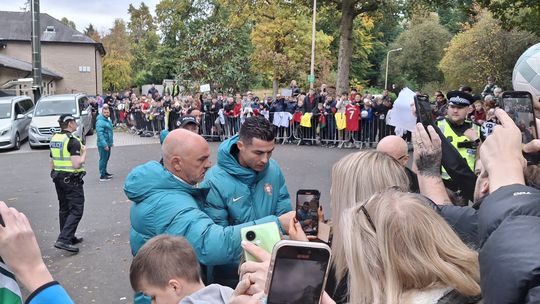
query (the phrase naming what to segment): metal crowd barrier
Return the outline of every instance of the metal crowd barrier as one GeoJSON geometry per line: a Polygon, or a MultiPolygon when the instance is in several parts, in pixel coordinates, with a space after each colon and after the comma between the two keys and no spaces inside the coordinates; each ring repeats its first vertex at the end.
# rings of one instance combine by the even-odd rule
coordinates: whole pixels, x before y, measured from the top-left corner
{"type": "MultiPolygon", "coordinates": [[[[338,130],[335,116],[331,114],[325,116],[325,124],[320,123],[320,115],[314,115],[311,119],[311,127],[307,127],[301,126],[299,122],[293,120],[291,115],[284,112],[270,113],[269,121],[274,124],[275,128],[276,142],[280,144],[295,144],[299,145],[306,144],[318,145],[330,147],[345,148],[355,148],[374,147],[383,137],[394,134],[394,127],[386,124],[385,119],[374,115],[371,120],[365,119],[359,119],[358,123],[359,127],[359,131],[338,130]]],[[[215,141],[221,141],[235,135],[239,132],[242,121],[240,117],[221,116],[217,113],[202,113],[200,120],[200,133],[205,139],[215,141]]]]}

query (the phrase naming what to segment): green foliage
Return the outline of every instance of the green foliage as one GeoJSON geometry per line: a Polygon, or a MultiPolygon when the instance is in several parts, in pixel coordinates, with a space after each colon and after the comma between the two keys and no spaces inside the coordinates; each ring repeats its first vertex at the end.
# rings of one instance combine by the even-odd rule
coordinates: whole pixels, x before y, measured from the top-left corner
{"type": "Polygon", "coordinates": [[[129,46],[129,38],[126,29],[125,22],[121,19],[116,19],[110,33],[103,37],[102,42],[107,53],[103,59],[103,87],[107,90],[118,90],[127,88],[131,85],[132,79],[132,70],[130,62],[132,58],[129,46]]]}
{"type": "Polygon", "coordinates": [[[512,0],[478,0],[481,6],[487,8],[497,19],[501,21],[502,27],[508,30],[514,28],[528,31],[537,35],[540,36],[540,1],[536,0],[524,0],[520,1],[512,0]]]}
{"type": "Polygon", "coordinates": [[[99,42],[101,41],[101,38],[99,34],[95,29],[93,25],[90,23],[85,29],[83,33],[87,36],[94,40],[94,41],[99,42]]]}
{"type": "MultiPolygon", "coordinates": [[[[159,37],[156,33],[157,28],[151,15],[148,7],[142,2],[137,10],[132,4],[129,5],[128,12],[130,16],[130,20],[127,26],[129,33],[130,51],[131,49],[132,59],[131,63],[135,79],[141,79],[140,74],[142,72],[146,72],[146,67],[155,55],[155,53],[159,44],[159,37]]],[[[147,73],[141,75],[149,75],[147,73]]]]}
{"type": "Polygon", "coordinates": [[[60,21],[65,25],[75,30],[77,30],[76,28],[76,24],[72,21],[65,17],[63,17],[60,21]]]}
{"type": "Polygon", "coordinates": [[[390,62],[389,69],[388,84],[396,83],[400,86],[406,85],[411,87],[417,89],[430,82],[443,80],[443,75],[437,66],[444,54],[445,49],[452,36],[444,27],[440,25],[436,14],[432,14],[425,18],[414,18],[411,20],[410,27],[399,35],[395,42],[390,45],[390,49],[402,48],[401,52],[394,52],[390,54],[390,62]]]}
{"type": "Polygon", "coordinates": [[[514,30],[510,31],[503,30],[499,22],[492,18],[491,14],[485,12],[476,24],[466,31],[455,36],[450,43],[447,51],[439,66],[444,73],[445,79],[449,87],[456,88],[461,85],[470,85],[478,94],[483,88],[487,76],[492,75],[496,77],[498,85],[507,89],[511,88],[512,70],[519,56],[529,47],[538,41],[538,37],[527,32],[514,30]]]}

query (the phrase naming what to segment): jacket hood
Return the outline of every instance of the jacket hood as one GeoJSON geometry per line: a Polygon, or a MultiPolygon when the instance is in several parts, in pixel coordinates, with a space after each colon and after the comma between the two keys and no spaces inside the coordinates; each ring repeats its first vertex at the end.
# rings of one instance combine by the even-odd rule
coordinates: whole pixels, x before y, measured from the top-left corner
{"type": "Polygon", "coordinates": [[[231,175],[234,176],[244,183],[246,184],[250,184],[256,181],[264,176],[264,174],[268,169],[270,161],[262,172],[257,172],[250,168],[246,168],[239,164],[238,160],[231,154],[232,149],[238,150],[236,144],[239,139],[239,135],[236,135],[220,144],[218,151],[218,155],[217,159],[218,166],[231,175]]]}
{"type": "Polygon", "coordinates": [[[158,161],[151,161],[133,169],[126,178],[124,186],[124,191],[128,199],[136,203],[139,203],[155,193],[175,192],[180,191],[194,195],[202,191],[202,189],[197,186],[192,186],[178,179],[171,173],[167,170],[158,161]]]}
{"type": "Polygon", "coordinates": [[[104,116],[101,114],[99,114],[96,119],[98,121],[102,121],[109,122],[109,119],[104,116]]]}

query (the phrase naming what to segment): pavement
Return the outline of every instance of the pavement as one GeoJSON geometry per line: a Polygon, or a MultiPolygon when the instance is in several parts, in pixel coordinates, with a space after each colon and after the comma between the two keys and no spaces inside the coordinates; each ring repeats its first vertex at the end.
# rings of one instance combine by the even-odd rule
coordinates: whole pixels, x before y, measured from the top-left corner
{"type": "MultiPolygon", "coordinates": [[[[50,178],[49,155],[48,149],[31,150],[26,142],[19,151],[10,151],[0,152],[0,167],[3,173],[0,177],[0,199],[27,215],[37,236],[44,260],[53,275],[66,289],[76,303],[132,303],[133,294],[129,282],[129,268],[132,258],[129,245],[129,211],[131,203],[123,194],[123,182],[128,173],[135,167],[150,160],[160,160],[160,147],[158,138],[144,138],[125,132],[115,132],[115,142],[109,163],[109,171],[114,174],[113,180],[108,182],[99,182],[98,166],[98,154],[95,145],[95,135],[87,137],[88,154],[86,163],[87,173],[84,186],[86,199],[84,215],[77,232],[78,236],[84,237],[80,253],[75,256],[52,247],[58,235],[58,204],[54,186],[50,178]]],[[[320,147],[287,145],[277,145],[273,157],[280,165],[284,173],[293,204],[297,189],[317,189],[321,191],[321,203],[327,218],[331,216],[329,197],[331,170],[332,165],[343,156],[359,150],[353,149],[329,149],[320,147]]],[[[219,143],[209,143],[214,164],[219,143]]]]}

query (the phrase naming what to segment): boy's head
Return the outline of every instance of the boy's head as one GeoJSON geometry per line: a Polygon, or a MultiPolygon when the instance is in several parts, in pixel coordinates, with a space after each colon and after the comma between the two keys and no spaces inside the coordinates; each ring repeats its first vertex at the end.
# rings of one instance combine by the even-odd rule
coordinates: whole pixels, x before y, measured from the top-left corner
{"type": "Polygon", "coordinates": [[[167,235],[160,235],[151,239],[142,246],[133,260],[130,269],[130,280],[132,288],[137,292],[141,292],[152,298],[152,303],[163,304],[176,303],[193,292],[195,286],[201,285],[200,268],[196,255],[192,247],[184,238],[167,235]]]}

